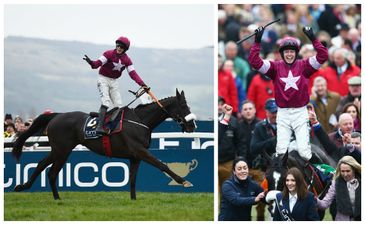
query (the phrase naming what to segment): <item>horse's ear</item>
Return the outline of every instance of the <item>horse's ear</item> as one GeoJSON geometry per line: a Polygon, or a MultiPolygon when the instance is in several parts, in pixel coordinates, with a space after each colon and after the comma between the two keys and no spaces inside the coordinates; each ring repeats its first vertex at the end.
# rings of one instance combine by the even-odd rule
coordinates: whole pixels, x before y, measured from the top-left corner
{"type": "Polygon", "coordinates": [[[184,99],[185,98],[184,91],[181,91],[181,95],[184,99]]]}
{"type": "Polygon", "coordinates": [[[179,101],[181,99],[181,95],[176,87],[176,96],[179,101]]]}

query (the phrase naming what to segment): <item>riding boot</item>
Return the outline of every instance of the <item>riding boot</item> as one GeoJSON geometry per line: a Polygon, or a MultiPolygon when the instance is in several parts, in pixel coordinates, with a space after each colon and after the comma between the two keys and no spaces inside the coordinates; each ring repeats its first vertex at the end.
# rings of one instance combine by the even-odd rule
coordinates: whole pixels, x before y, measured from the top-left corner
{"type": "Polygon", "coordinates": [[[99,110],[99,122],[96,129],[96,134],[100,136],[108,134],[108,132],[104,130],[103,125],[104,127],[105,120],[104,122],[106,113],[107,110],[107,107],[103,105],[102,104],[99,110]]]}

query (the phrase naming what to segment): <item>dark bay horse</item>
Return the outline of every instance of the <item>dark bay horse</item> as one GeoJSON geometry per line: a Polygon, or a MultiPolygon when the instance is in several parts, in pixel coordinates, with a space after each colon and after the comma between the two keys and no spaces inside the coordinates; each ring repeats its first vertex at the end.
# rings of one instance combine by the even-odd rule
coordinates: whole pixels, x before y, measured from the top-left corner
{"type": "MultiPolygon", "coordinates": [[[[305,179],[307,186],[308,191],[313,192],[316,197],[320,198],[324,197],[325,194],[328,189],[330,182],[328,183],[323,182],[316,172],[313,167],[305,166],[304,160],[299,156],[298,152],[294,150],[295,151],[288,151],[282,156],[270,157],[267,153],[263,155],[269,162],[268,168],[265,174],[265,180],[268,191],[273,190],[278,190],[282,191],[285,184],[285,175],[289,168],[296,167],[301,170],[305,179]]],[[[311,144],[312,154],[316,154],[319,159],[325,164],[330,164],[330,160],[325,154],[319,147],[311,144]]],[[[322,220],[324,216],[324,211],[319,211],[319,214],[322,220]]],[[[270,210],[272,213],[274,212],[270,210]]]]}
{"type": "MultiPolygon", "coordinates": [[[[130,163],[130,193],[131,199],[136,199],[136,175],[141,161],[148,163],[166,173],[178,183],[190,188],[192,184],[176,174],[172,171],[164,164],[150,153],[148,149],[150,145],[152,130],[166,119],[171,118],[179,123],[183,132],[192,132],[196,129],[195,120],[195,115],[191,113],[186,101],[183,90],[180,94],[176,89],[176,96],[159,100],[163,107],[162,109],[156,102],[144,105],[140,105],[133,109],[126,109],[124,113],[123,130],[110,136],[110,140],[112,153],[112,157],[129,159],[130,163]]],[[[30,128],[18,137],[14,144],[12,153],[19,161],[22,151],[26,139],[42,129],[46,129],[47,134],[51,148],[50,152],[45,158],[40,161],[28,182],[16,186],[14,190],[19,192],[30,188],[37,177],[48,165],[52,164],[48,174],[49,181],[53,194],[54,199],[60,199],[56,185],[56,181],[59,172],[66,162],[73,149],[79,144],[83,145],[92,151],[100,155],[105,155],[101,138],[95,139],[84,139],[83,127],[88,114],[79,111],[73,112],[44,114],[36,118],[30,128]]]]}

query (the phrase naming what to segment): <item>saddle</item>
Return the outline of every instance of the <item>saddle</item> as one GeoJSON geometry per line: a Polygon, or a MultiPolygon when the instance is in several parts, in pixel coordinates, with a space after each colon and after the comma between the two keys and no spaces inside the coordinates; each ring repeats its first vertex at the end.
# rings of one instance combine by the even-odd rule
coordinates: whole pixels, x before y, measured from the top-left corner
{"type": "MultiPolygon", "coordinates": [[[[125,107],[120,108],[116,107],[106,113],[104,129],[109,131],[109,134],[117,133],[122,131],[122,126],[125,108],[125,107]]],[[[86,118],[85,123],[83,128],[84,138],[87,139],[95,139],[101,137],[97,135],[96,134],[96,128],[99,121],[98,113],[96,112],[90,112],[88,117],[86,118]]]]}

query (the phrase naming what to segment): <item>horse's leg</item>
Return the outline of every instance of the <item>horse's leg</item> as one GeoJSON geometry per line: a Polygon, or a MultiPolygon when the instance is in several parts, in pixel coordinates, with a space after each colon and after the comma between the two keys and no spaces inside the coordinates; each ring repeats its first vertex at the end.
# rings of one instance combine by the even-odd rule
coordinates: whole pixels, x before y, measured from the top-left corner
{"type": "Polygon", "coordinates": [[[48,173],[49,182],[52,190],[54,199],[56,200],[60,199],[56,185],[56,181],[59,173],[65,163],[67,159],[67,157],[63,157],[65,158],[58,159],[54,162],[48,173]]]}
{"type": "Polygon", "coordinates": [[[134,159],[130,159],[130,175],[129,173],[130,181],[130,195],[132,200],[136,200],[136,177],[138,169],[140,164],[140,160],[134,159]]]}
{"type": "Polygon", "coordinates": [[[49,165],[53,162],[53,160],[51,154],[49,154],[39,162],[35,170],[32,174],[31,178],[26,183],[17,185],[14,189],[14,191],[18,192],[29,189],[31,187],[35,180],[42,171],[49,165]]]}
{"type": "Polygon", "coordinates": [[[143,151],[144,154],[141,154],[141,159],[146,162],[158,168],[162,171],[166,173],[178,183],[183,185],[185,187],[191,187],[193,186],[190,182],[185,180],[181,177],[176,174],[172,171],[170,170],[168,166],[164,164],[155,157],[149,152],[146,150],[143,151]]]}

